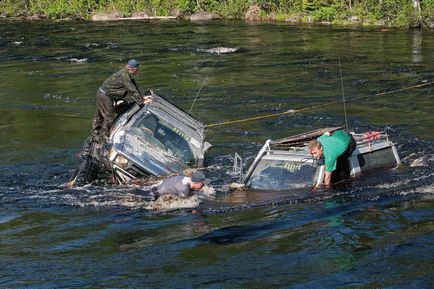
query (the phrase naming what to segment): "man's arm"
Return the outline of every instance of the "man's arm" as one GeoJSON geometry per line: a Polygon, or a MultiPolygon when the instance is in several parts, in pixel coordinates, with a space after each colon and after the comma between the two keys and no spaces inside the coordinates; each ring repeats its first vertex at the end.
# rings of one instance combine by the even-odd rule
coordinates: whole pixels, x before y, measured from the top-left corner
{"type": "Polygon", "coordinates": [[[331,182],[332,172],[327,172],[326,170],[324,178],[324,182],[325,188],[330,188],[331,186],[331,182]]]}
{"type": "Polygon", "coordinates": [[[330,189],[331,187],[331,180],[332,172],[328,172],[326,171],[324,175],[324,182],[323,184],[315,185],[312,190],[315,191],[322,189],[330,189]]]}
{"type": "Polygon", "coordinates": [[[132,96],[137,102],[147,104],[152,102],[153,101],[153,97],[149,95],[150,96],[142,96],[142,95],[134,79],[130,77],[127,78],[129,79],[125,82],[125,86],[128,91],[132,94],[132,96]]]}

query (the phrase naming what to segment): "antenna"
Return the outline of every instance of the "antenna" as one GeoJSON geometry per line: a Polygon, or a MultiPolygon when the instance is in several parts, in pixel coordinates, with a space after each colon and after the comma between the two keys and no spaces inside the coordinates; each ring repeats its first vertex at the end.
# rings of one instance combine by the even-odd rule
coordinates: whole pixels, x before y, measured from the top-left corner
{"type": "Polygon", "coordinates": [[[205,77],[203,80],[201,85],[191,106],[189,110],[189,112],[190,114],[192,110],[196,101],[197,100],[200,93],[208,77],[211,73],[214,68],[214,67],[217,62],[218,61],[215,61],[209,72],[205,77]]]}
{"type": "Polygon", "coordinates": [[[338,56],[339,62],[340,76],[341,84],[342,98],[344,110],[345,120],[345,126],[348,131],[348,121],[347,117],[346,102],[344,90],[343,80],[342,69],[341,61],[340,56],[338,56]]]}

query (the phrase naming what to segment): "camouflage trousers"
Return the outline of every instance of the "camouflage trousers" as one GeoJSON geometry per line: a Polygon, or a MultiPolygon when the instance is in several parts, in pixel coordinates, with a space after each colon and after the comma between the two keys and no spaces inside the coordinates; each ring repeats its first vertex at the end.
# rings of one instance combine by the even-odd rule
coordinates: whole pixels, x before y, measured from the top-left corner
{"type": "Polygon", "coordinates": [[[96,95],[96,112],[95,112],[92,124],[92,135],[95,137],[104,137],[109,136],[110,130],[115,120],[118,115],[113,105],[113,101],[107,96],[100,91],[98,91],[96,95]]]}

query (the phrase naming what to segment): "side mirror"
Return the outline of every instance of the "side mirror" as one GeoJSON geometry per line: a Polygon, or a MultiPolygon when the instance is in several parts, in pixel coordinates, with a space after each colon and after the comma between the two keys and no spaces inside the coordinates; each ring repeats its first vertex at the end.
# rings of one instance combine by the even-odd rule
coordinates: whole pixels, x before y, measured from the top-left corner
{"type": "Polygon", "coordinates": [[[243,161],[241,157],[238,153],[235,153],[234,156],[233,173],[235,175],[239,175],[239,182],[241,182],[243,177],[243,161]]]}

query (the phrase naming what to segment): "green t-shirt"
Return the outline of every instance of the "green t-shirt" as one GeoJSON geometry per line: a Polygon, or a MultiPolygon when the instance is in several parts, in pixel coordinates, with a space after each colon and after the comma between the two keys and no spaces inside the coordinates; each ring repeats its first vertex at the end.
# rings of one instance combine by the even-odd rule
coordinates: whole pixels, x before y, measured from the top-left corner
{"type": "Polygon", "coordinates": [[[321,144],[323,149],[323,154],[325,161],[326,169],[325,167],[326,172],[331,172],[335,170],[336,166],[337,158],[345,152],[348,147],[350,143],[351,137],[350,135],[341,130],[338,130],[333,132],[331,136],[325,134],[318,138],[318,140],[321,144]]]}

